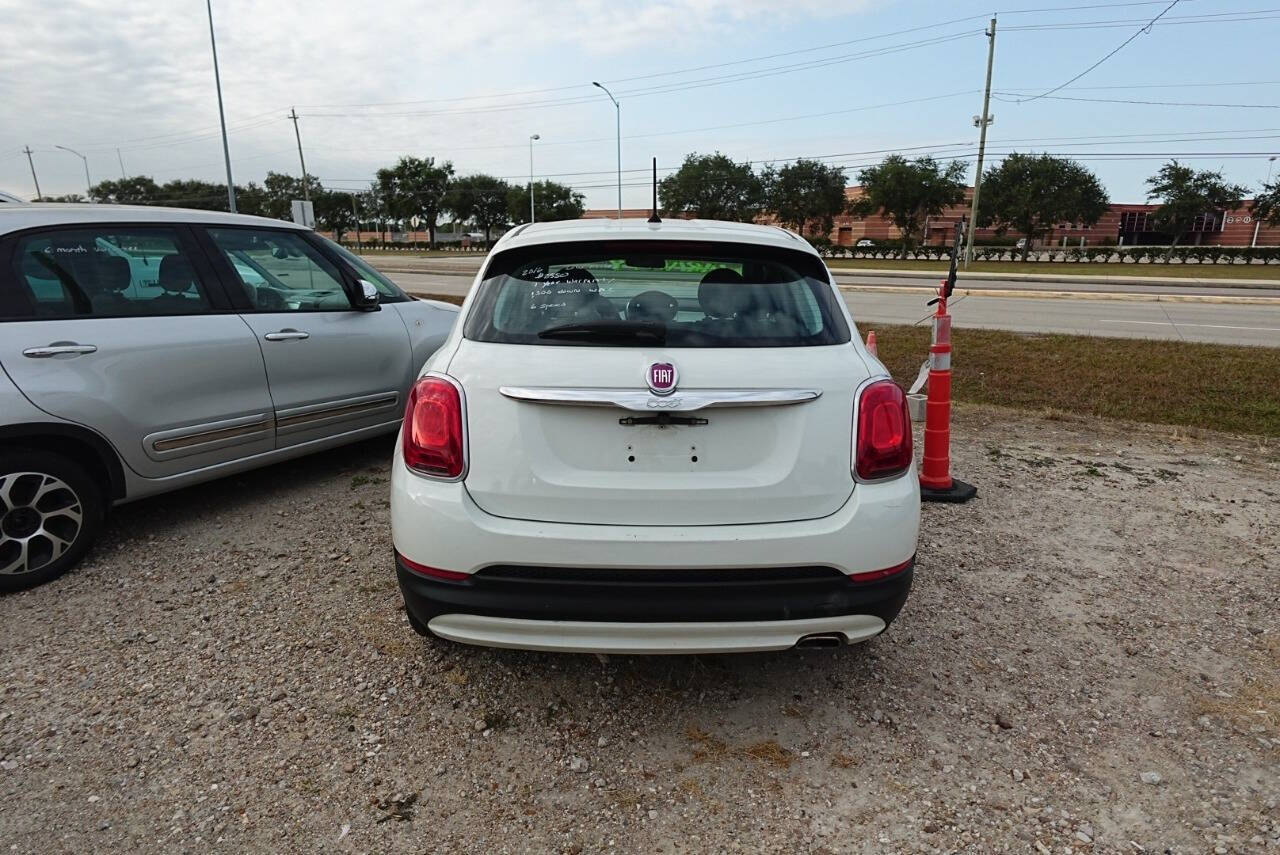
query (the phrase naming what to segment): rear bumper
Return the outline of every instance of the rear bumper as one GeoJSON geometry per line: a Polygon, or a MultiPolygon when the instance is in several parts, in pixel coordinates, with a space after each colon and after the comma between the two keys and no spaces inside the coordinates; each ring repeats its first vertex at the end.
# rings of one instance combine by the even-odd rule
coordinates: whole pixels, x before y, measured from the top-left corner
{"type": "Polygon", "coordinates": [[[418,624],[445,638],[476,644],[529,649],[631,653],[719,652],[786,649],[807,635],[834,633],[850,644],[881,633],[902,609],[913,581],[913,562],[890,578],[855,584],[834,568],[803,567],[738,570],[605,570],[511,566],[490,567],[459,580],[434,579],[410,571],[397,555],[397,574],[407,609],[418,624]]]}
{"type": "Polygon", "coordinates": [[[465,615],[444,615],[430,621],[429,627],[434,634],[455,641],[486,646],[558,652],[581,652],[627,654],[700,654],[775,651],[793,647],[805,636],[838,636],[847,644],[863,641],[882,632],[886,625],[877,618],[865,615],[780,622],[659,623],[613,623],[522,620],[465,615]]]}

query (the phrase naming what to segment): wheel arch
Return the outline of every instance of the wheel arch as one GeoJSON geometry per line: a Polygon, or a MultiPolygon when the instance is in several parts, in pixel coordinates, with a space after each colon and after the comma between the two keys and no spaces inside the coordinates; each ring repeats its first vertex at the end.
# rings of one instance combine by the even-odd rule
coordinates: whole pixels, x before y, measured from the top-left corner
{"type": "Polygon", "coordinates": [[[50,422],[34,422],[0,425],[0,448],[30,448],[65,455],[84,467],[99,484],[111,501],[126,498],[126,483],[124,471],[117,452],[106,439],[96,432],[78,425],[50,422]]]}

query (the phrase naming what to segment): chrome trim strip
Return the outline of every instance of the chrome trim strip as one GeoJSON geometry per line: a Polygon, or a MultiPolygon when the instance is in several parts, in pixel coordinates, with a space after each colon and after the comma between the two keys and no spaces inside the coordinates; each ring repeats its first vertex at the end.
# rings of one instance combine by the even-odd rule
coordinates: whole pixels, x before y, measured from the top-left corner
{"type": "Polygon", "coordinates": [[[360,415],[394,406],[398,403],[399,397],[397,393],[388,393],[364,399],[335,404],[315,405],[308,407],[277,411],[276,418],[277,431],[295,429],[326,420],[360,415]]]}
{"type": "Polygon", "coordinates": [[[665,397],[658,397],[646,390],[595,388],[523,387],[501,386],[498,391],[504,396],[515,400],[544,404],[591,406],[611,406],[638,412],[685,412],[718,407],[750,407],[790,405],[814,400],[821,396],[822,391],[817,389],[684,389],[665,397]]]}
{"type": "Polygon", "coordinates": [[[272,418],[266,414],[258,414],[209,425],[204,425],[157,432],[144,437],[144,448],[153,459],[162,460],[183,455],[179,452],[193,453],[247,442],[265,435],[269,435],[273,427],[272,418]],[[199,446],[211,446],[206,449],[199,446]]]}

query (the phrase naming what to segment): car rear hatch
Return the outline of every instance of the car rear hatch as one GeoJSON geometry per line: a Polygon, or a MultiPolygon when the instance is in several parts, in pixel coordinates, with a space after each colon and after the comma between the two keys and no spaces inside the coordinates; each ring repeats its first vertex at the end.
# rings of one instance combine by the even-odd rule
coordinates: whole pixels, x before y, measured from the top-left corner
{"type": "Polygon", "coordinates": [[[517,258],[493,266],[473,304],[461,344],[446,369],[464,388],[469,448],[465,488],[480,508],[497,516],[549,522],[636,525],[704,525],[775,522],[819,518],[837,511],[855,487],[850,469],[854,394],[869,372],[854,347],[820,262],[800,252],[772,253],[736,247],[675,246],[638,255],[624,247],[554,248],[551,258],[517,258]],[[718,289],[702,286],[717,263],[743,277],[718,289]],[[779,264],[792,273],[785,277],[767,266],[779,264]],[[589,318],[573,306],[591,303],[589,318]],[[756,311],[770,298],[772,313],[756,311]],[[802,320],[782,318],[784,308],[802,320]],[[751,285],[754,279],[786,280],[751,285]]]}

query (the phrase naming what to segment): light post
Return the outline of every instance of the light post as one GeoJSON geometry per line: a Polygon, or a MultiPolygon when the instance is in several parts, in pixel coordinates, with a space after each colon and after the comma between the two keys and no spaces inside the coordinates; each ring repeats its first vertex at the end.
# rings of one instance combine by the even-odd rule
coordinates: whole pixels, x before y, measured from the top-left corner
{"type": "Polygon", "coordinates": [[[620,104],[607,87],[593,80],[592,85],[603,90],[615,106],[616,120],[617,155],[617,187],[618,191],[617,204],[617,216],[620,221],[622,217],[622,193],[621,160],[620,113],[620,104]]]}
{"type": "Polygon", "coordinates": [[[68,147],[55,144],[55,148],[71,153],[79,158],[83,161],[85,173],[87,197],[92,202],[91,188],[92,186],[86,156],[68,147]]]}
{"type": "Polygon", "coordinates": [[[211,42],[211,47],[215,77],[215,84],[216,88],[227,179],[227,187],[229,210],[232,214],[237,212],[234,183],[233,182],[225,118],[216,49],[216,42],[211,5],[211,0],[206,0],[211,42]]]}
{"type": "MultiPolygon", "coordinates": [[[[1260,228],[1261,220],[1254,213],[1255,222],[1255,226],[1250,247],[1256,247],[1260,228]]],[[[1269,157],[1269,165],[1267,177],[1264,183],[1264,187],[1270,184],[1275,162],[1278,156],[1273,156],[1269,157]]]]}
{"type": "Polygon", "coordinates": [[[529,176],[530,223],[535,222],[535,204],[534,181],[533,152],[533,142],[540,139],[540,135],[535,133],[529,137],[529,161],[530,165],[529,176]]]}

